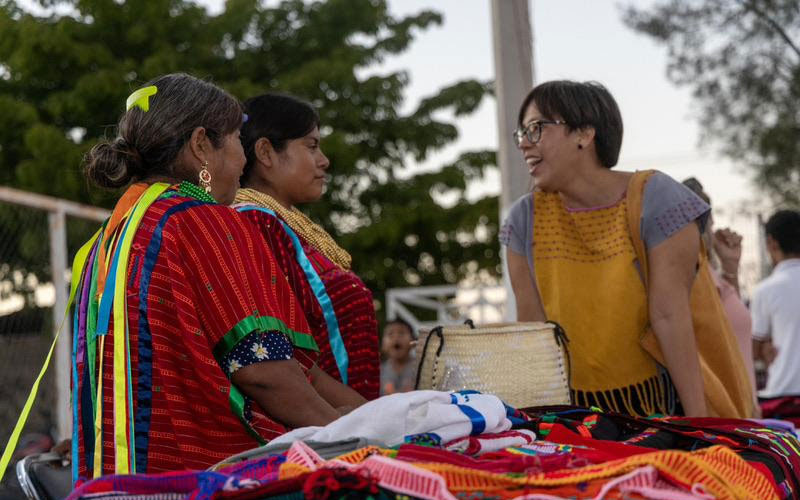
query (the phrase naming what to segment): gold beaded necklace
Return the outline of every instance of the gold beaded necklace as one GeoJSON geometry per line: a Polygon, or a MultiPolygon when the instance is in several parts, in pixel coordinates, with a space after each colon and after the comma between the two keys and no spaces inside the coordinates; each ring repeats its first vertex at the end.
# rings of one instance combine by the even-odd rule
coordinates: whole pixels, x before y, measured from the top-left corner
{"type": "Polygon", "coordinates": [[[273,210],[298,234],[340,268],[344,270],[350,270],[352,260],[350,254],[338,245],[330,235],[321,227],[304,214],[295,208],[287,209],[271,196],[250,188],[242,188],[237,191],[234,203],[246,203],[255,204],[273,210]]]}

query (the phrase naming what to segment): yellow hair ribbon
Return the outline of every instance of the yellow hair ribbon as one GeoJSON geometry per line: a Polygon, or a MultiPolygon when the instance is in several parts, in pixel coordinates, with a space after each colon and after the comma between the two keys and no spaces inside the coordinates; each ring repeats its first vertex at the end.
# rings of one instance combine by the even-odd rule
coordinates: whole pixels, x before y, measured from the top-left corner
{"type": "Polygon", "coordinates": [[[152,85],[150,86],[141,88],[133,92],[126,100],[126,112],[135,106],[139,108],[146,113],[149,109],[149,97],[157,93],[157,87],[152,85]]]}

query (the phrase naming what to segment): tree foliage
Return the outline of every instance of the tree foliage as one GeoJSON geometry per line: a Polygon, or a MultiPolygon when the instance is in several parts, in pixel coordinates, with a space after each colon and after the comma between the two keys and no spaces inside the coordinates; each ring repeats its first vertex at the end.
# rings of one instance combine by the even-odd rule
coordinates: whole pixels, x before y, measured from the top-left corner
{"type": "Polygon", "coordinates": [[[800,4],[795,0],[668,0],[649,7],[637,7],[634,3],[622,9],[624,22],[633,29],[668,46],[668,76],[674,83],[691,88],[698,107],[697,113],[706,137],[717,141],[725,154],[737,162],[752,168],[758,183],[781,202],[800,204],[800,46],[800,4]]]}
{"type": "Polygon", "coordinates": [[[323,149],[330,159],[332,179],[324,200],[305,208],[353,254],[355,270],[380,297],[387,287],[456,282],[480,268],[496,275],[497,198],[467,200],[466,186],[496,164],[493,151],[469,152],[437,171],[414,175],[411,159],[420,161],[457,138],[457,127],[442,116],[458,117],[473,112],[489,90],[489,83],[472,80],[457,82],[422,100],[412,112],[402,113],[409,76],[404,72],[377,74],[370,67],[407,49],[418,32],[442,22],[441,15],[428,9],[400,19],[389,14],[385,0],[284,1],[266,4],[256,0],[228,0],[222,12],[212,15],[204,7],[185,0],[40,0],[41,6],[67,8],[68,14],[37,16],[23,10],[13,1],[0,0],[0,154],[0,184],[109,207],[116,196],[90,189],[80,175],[81,156],[102,136],[111,135],[129,93],[148,79],[161,74],[179,71],[210,79],[242,99],[273,89],[307,98],[319,108],[323,124],[323,149]]]}

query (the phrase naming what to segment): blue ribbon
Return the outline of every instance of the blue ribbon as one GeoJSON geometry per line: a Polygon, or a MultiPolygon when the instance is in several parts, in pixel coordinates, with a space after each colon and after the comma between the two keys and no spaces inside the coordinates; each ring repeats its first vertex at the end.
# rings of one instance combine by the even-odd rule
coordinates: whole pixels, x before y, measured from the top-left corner
{"type": "Polygon", "coordinates": [[[477,435],[483,433],[486,427],[486,422],[482,414],[470,406],[462,404],[459,404],[459,400],[458,395],[467,396],[463,399],[468,402],[469,400],[468,394],[481,394],[476,391],[463,391],[463,393],[451,393],[451,403],[457,406],[471,422],[472,428],[470,435],[477,435]]]}
{"type": "Polygon", "coordinates": [[[97,325],[97,329],[95,335],[105,335],[108,331],[115,290],[116,275],[119,264],[119,259],[121,252],[119,247],[125,236],[130,222],[130,217],[118,239],[113,258],[108,275],[105,282],[105,286],[99,307],[97,325]]]}
{"type": "Polygon", "coordinates": [[[296,258],[302,269],[323,312],[328,331],[330,345],[343,383],[347,386],[347,372],[349,364],[349,358],[341,334],[333,306],[324,284],[305,253],[300,239],[287,223],[283,220],[272,210],[262,207],[248,205],[237,207],[236,210],[240,212],[255,210],[271,215],[281,222],[284,229],[292,239],[295,247],[296,258]]]}

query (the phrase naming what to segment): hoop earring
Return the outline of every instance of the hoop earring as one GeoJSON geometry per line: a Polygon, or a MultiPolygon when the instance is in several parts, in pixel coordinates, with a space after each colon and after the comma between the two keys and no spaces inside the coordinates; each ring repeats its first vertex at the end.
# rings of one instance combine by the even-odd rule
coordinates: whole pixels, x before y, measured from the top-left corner
{"type": "Polygon", "coordinates": [[[205,191],[205,192],[210,194],[211,190],[211,182],[212,178],[210,173],[208,169],[208,162],[204,161],[201,169],[198,176],[200,185],[205,191]]]}

